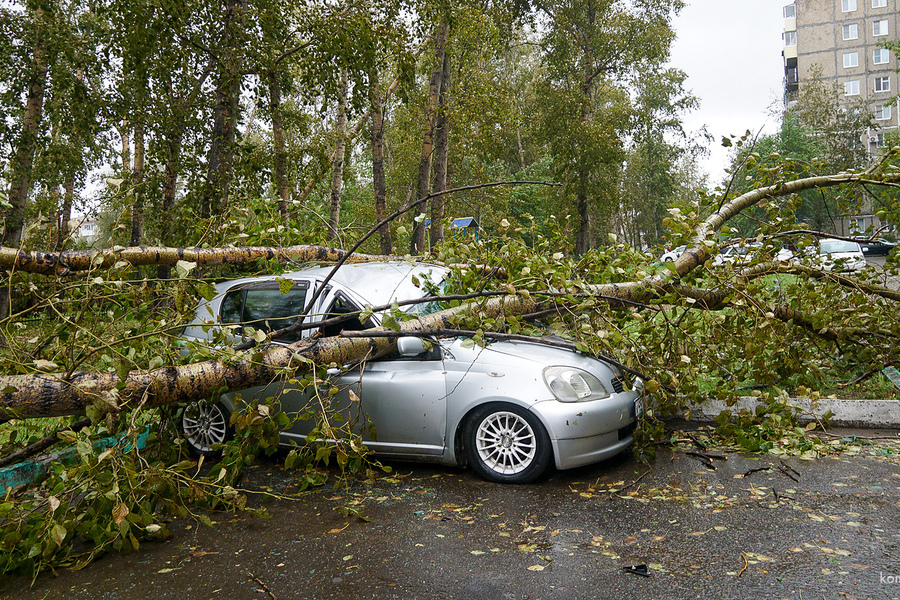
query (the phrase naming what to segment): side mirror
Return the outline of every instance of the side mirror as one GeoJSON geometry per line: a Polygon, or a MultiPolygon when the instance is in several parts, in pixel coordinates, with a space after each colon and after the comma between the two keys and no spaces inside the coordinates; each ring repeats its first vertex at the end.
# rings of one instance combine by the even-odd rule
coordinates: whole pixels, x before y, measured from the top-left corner
{"type": "Polygon", "coordinates": [[[402,337],[398,338],[397,343],[398,351],[402,356],[409,357],[418,355],[426,351],[425,341],[419,337],[402,337]]]}

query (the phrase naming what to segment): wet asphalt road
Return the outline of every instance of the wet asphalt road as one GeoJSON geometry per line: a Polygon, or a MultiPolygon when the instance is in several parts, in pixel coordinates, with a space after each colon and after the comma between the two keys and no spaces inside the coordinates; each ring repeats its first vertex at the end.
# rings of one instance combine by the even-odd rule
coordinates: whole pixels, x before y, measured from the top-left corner
{"type": "Polygon", "coordinates": [[[173,540],[147,543],[135,554],[106,556],[83,570],[43,574],[33,583],[17,578],[0,587],[0,598],[133,599],[420,599],[441,598],[509,600],[591,598],[797,598],[900,598],[900,436],[895,432],[864,431],[863,435],[891,438],[832,457],[808,460],[730,453],[711,470],[682,450],[662,449],[648,467],[629,456],[584,469],[559,473],[535,485],[505,486],[483,482],[467,471],[394,462],[394,473],[375,482],[354,484],[347,490],[322,489],[296,497],[295,481],[271,463],[250,468],[243,487],[297,498],[254,497],[253,503],[267,507],[271,519],[229,514],[214,515],[214,528],[183,520],[172,523],[173,540]],[[372,521],[344,517],[334,509],[349,503],[372,521]],[[651,578],[625,572],[623,566],[647,564],[651,578]]]}

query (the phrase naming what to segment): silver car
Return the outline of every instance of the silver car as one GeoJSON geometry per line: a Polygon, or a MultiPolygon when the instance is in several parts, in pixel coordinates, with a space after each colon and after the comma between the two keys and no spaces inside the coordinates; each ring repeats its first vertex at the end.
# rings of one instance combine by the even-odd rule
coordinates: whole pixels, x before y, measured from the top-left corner
{"type": "Polygon", "coordinates": [[[827,271],[847,271],[858,272],[864,270],[867,265],[866,258],[859,244],[851,241],[835,239],[821,239],[819,243],[819,255],[816,263],[827,271]]]}
{"type": "MultiPolygon", "coordinates": [[[[628,379],[613,365],[580,353],[536,343],[498,341],[482,347],[462,338],[441,339],[429,344],[417,337],[400,337],[397,353],[333,375],[340,393],[330,398],[333,411],[360,410],[375,429],[359,428],[366,445],[380,457],[470,466],[483,478],[496,482],[521,483],[535,480],[552,468],[567,469],[602,461],[630,447],[637,417],[643,409],[642,381],[628,379]]],[[[214,331],[227,328],[238,338],[249,330],[276,330],[294,321],[315,289],[322,285],[331,268],[311,268],[278,276],[246,278],[219,284],[213,300],[199,304],[195,319],[185,330],[184,339],[213,345],[214,331]]],[[[330,316],[427,296],[426,281],[437,285],[449,272],[442,267],[401,262],[342,265],[310,312],[312,325],[330,316]]],[[[190,449],[196,454],[214,455],[218,444],[230,438],[229,417],[239,404],[235,392],[229,392],[213,403],[193,403],[183,411],[180,423],[190,449]]],[[[287,414],[308,412],[315,404],[315,393],[308,388],[302,392],[279,380],[265,387],[240,390],[242,400],[252,404],[269,397],[280,398],[280,406],[287,414]]],[[[298,420],[280,435],[283,444],[304,444],[316,420],[298,420]]],[[[361,329],[380,325],[383,314],[375,313],[363,324],[357,317],[340,325],[322,327],[322,336],[336,335],[341,329],[361,329]]],[[[408,310],[429,310],[417,304],[408,310]]]]}

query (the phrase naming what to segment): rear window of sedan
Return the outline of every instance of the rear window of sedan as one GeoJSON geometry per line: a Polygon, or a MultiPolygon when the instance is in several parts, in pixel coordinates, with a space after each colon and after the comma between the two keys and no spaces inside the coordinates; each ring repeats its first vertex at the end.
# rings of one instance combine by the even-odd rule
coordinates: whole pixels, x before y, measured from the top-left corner
{"type": "Polygon", "coordinates": [[[820,254],[826,254],[852,252],[859,252],[858,243],[841,240],[831,240],[824,240],[820,242],[820,254]]]}

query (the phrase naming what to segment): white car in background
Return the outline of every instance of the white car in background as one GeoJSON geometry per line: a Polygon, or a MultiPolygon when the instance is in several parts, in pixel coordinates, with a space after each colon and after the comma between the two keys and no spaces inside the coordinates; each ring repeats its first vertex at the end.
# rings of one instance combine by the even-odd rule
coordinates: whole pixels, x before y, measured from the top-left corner
{"type": "Polygon", "coordinates": [[[866,268],[866,258],[859,243],[851,241],[835,239],[821,239],[818,243],[818,253],[814,261],[818,265],[827,271],[842,271],[859,272],[866,268]]]}
{"type": "Polygon", "coordinates": [[[685,245],[681,245],[672,250],[668,250],[661,255],[660,260],[662,262],[673,262],[686,250],[687,246],[685,245]]]}
{"type": "Polygon", "coordinates": [[[713,259],[713,265],[717,266],[725,264],[735,264],[737,265],[750,263],[753,260],[755,251],[762,247],[762,243],[758,242],[754,242],[748,245],[734,244],[722,248],[719,253],[713,259]]]}

